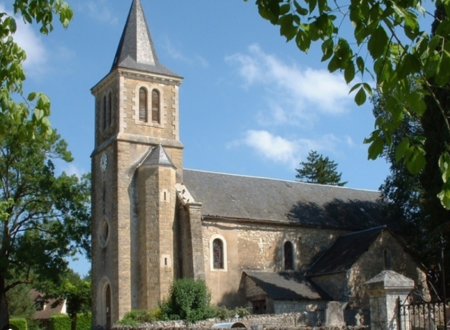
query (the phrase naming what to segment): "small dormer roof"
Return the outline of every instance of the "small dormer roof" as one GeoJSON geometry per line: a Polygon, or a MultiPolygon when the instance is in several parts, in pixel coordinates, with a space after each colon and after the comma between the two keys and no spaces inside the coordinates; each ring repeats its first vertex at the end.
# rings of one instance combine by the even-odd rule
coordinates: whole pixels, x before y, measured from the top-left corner
{"type": "Polygon", "coordinates": [[[151,36],[142,7],[140,0],[133,0],[130,10],[119,44],[112,66],[111,71],[118,67],[128,68],[131,69],[181,78],[180,76],[159,63],[159,62],[151,36]]]}
{"type": "Polygon", "coordinates": [[[173,167],[175,170],[175,167],[163,148],[161,144],[160,144],[150,152],[150,153],[144,161],[141,166],[160,166],[173,167]]]}

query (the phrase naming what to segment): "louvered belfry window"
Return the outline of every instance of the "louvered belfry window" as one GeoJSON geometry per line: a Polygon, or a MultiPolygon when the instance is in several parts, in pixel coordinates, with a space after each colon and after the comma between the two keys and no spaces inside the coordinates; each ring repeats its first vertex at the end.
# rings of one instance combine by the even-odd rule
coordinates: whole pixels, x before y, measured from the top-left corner
{"type": "Polygon", "coordinates": [[[112,97],[111,92],[109,92],[108,97],[108,126],[111,126],[112,122],[112,97]]]}
{"type": "Polygon", "coordinates": [[[216,238],[213,242],[213,268],[216,269],[223,269],[224,267],[223,248],[223,244],[222,240],[216,238]]]}
{"type": "Polygon", "coordinates": [[[142,121],[147,122],[147,90],[143,87],[142,86],[139,90],[139,120],[142,121]]]}
{"type": "Polygon", "coordinates": [[[107,115],[107,109],[106,100],[106,96],[104,96],[103,99],[103,103],[102,107],[103,105],[102,122],[102,128],[105,129],[106,129],[107,117],[106,119],[107,115]]]}
{"type": "Polygon", "coordinates": [[[152,122],[160,124],[160,94],[158,90],[154,89],[152,92],[152,122]]]}

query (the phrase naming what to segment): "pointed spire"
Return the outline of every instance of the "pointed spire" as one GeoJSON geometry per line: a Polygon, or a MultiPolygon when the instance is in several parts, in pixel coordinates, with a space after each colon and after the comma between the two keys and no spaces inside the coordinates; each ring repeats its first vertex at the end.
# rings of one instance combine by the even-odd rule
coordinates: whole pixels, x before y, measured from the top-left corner
{"type": "Polygon", "coordinates": [[[159,62],[151,36],[145,17],[140,0],[133,0],[130,10],[119,44],[112,66],[111,71],[117,67],[122,67],[177,77],[179,76],[159,63],[159,62]]]}
{"type": "Polygon", "coordinates": [[[153,149],[142,164],[142,166],[162,166],[171,167],[175,168],[175,167],[163,148],[161,144],[160,144],[155,148],[153,149]]]}

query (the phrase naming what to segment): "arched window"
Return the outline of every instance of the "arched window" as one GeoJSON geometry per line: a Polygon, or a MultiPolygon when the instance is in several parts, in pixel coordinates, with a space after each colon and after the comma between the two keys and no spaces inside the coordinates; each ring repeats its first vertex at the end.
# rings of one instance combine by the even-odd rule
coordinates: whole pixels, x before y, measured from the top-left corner
{"type": "Polygon", "coordinates": [[[108,116],[108,126],[111,126],[112,122],[112,97],[111,92],[109,92],[108,97],[108,110],[107,108],[108,116]]]}
{"type": "Polygon", "coordinates": [[[106,317],[105,321],[106,325],[106,330],[112,329],[111,328],[112,324],[111,309],[112,306],[111,301],[111,289],[109,284],[108,282],[105,292],[105,305],[106,309],[105,311],[106,317]]]}
{"type": "Polygon", "coordinates": [[[384,257],[383,255],[384,261],[384,269],[388,270],[392,268],[391,260],[391,256],[390,251],[386,250],[384,250],[384,257]]]}
{"type": "Polygon", "coordinates": [[[107,115],[107,109],[106,100],[106,96],[104,96],[103,99],[103,107],[102,124],[102,128],[105,129],[106,129],[106,125],[107,121],[106,119],[107,115]]]}
{"type": "Polygon", "coordinates": [[[148,113],[147,109],[148,105],[147,100],[147,90],[143,87],[142,86],[139,90],[139,120],[142,121],[147,122],[147,113],[148,113]]]}
{"type": "Polygon", "coordinates": [[[286,241],[284,245],[284,269],[287,270],[293,270],[293,246],[291,242],[290,241],[286,241]]]}
{"type": "Polygon", "coordinates": [[[224,269],[224,248],[222,240],[218,239],[214,239],[213,244],[213,268],[216,269],[224,269]]]}
{"type": "Polygon", "coordinates": [[[153,88],[152,95],[152,122],[160,124],[160,94],[158,90],[154,89],[153,88]]]}

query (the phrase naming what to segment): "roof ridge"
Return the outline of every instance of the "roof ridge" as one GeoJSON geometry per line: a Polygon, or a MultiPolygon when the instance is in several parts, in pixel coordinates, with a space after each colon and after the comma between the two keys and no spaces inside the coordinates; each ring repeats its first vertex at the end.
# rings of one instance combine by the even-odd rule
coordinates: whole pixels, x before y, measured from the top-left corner
{"type": "Polygon", "coordinates": [[[314,186],[335,188],[339,189],[350,190],[362,191],[378,193],[380,192],[377,190],[366,189],[347,187],[338,186],[321,184],[304,182],[292,180],[281,179],[265,177],[248,175],[240,174],[236,174],[221,172],[209,171],[205,170],[201,170],[185,168],[183,170],[206,173],[224,175],[230,176],[243,177],[257,179],[263,179],[267,180],[285,182],[297,184],[301,184],[314,186]]]}

